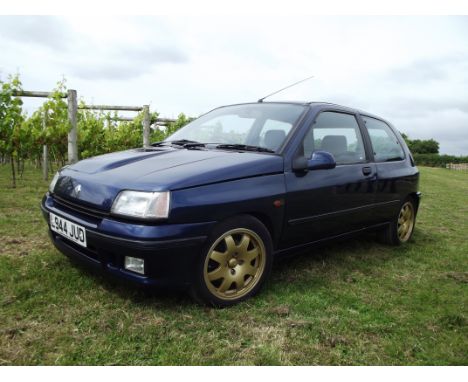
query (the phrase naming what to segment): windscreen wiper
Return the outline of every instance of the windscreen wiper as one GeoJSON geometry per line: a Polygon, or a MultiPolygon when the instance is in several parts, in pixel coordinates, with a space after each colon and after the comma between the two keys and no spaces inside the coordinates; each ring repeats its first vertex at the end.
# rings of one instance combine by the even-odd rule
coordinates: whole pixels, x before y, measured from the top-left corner
{"type": "Polygon", "coordinates": [[[180,139],[182,140],[166,141],[157,142],[150,145],[152,146],[156,146],[171,145],[186,147],[188,145],[192,145],[190,146],[197,145],[205,145],[201,143],[196,141],[184,139],[180,139]]]}
{"type": "Polygon", "coordinates": [[[243,150],[248,151],[265,152],[274,153],[275,151],[264,147],[241,144],[221,144],[216,146],[216,148],[221,149],[243,150]]]}

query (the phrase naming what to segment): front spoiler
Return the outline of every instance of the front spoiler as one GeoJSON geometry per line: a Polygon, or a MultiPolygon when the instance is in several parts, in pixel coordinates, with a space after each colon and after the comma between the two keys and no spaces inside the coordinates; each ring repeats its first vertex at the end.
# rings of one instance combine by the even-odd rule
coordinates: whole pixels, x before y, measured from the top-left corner
{"type": "MultiPolygon", "coordinates": [[[[192,272],[206,240],[208,235],[187,236],[189,237],[152,240],[131,239],[102,233],[92,229],[86,228],[87,242],[86,248],[72,242],[51,230],[49,225],[49,235],[54,246],[62,253],[71,259],[85,266],[120,278],[141,285],[183,287],[190,285],[193,276],[192,272]],[[145,274],[141,275],[124,269],[124,259],[126,255],[145,259],[145,274]]],[[[49,212],[57,213],[56,209],[49,211],[44,199],[41,208],[43,215],[48,224],[49,224],[49,212]]]]}

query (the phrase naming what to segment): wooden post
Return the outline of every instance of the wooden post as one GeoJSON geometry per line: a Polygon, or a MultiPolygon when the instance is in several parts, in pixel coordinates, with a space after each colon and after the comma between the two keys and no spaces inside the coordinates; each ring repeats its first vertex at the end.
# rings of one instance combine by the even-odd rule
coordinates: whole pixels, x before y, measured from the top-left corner
{"type": "MultiPolygon", "coordinates": [[[[42,165],[43,175],[43,180],[46,181],[48,180],[48,149],[47,145],[43,145],[43,161],[42,165]]],[[[43,130],[45,131],[47,127],[46,125],[47,123],[47,113],[48,113],[47,109],[44,110],[43,125],[43,130]]]]}
{"type": "Polygon", "coordinates": [[[76,90],[68,90],[68,98],[67,96],[68,104],[68,116],[70,125],[70,129],[68,135],[68,163],[72,164],[78,161],[77,136],[77,94],[76,90]]]}
{"type": "Polygon", "coordinates": [[[48,147],[47,145],[43,145],[43,178],[46,182],[48,179],[48,147]]]}
{"type": "Polygon", "coordinates": [[[144,105],[143,108],[144,117],[143,120],[143,147],[146,148],[150,146],[150,122],[149,105],[144,105]]]}
{"type": "Polygon", "coordinates": [[[14,158],[12,155],[10,158],[12,174],[12,187],[15,188],[16,188],[16,176],[15,171],[14,158]]]}

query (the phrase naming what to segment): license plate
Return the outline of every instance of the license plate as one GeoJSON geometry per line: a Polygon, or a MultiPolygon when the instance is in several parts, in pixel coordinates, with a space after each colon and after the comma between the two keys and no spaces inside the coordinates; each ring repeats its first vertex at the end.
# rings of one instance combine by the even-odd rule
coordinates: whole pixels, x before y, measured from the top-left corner
{"type": "Polygon", "coordinates": [[[68,220],[58,216],[50,212],[50,224],[51,230],[80,245],[84,247],[88,246],[87,245],[86,240],[86,229],[83,227],[68,220]]]}

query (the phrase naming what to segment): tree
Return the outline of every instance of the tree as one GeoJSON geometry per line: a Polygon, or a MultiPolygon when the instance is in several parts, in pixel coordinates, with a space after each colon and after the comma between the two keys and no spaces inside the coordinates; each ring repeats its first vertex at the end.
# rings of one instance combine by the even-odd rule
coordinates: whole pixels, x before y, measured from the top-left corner
{"type": "Polygon", "coordinates": [[[411,142],[410,149],[413,153],[424,154],[438,154],[439,152],[439,143],[433,139],[429,139],[431,140],[412,140],[411,142]]]}
{"type": "Polygon", "coordinates": [[[414,154],[439,154],[439,143],[433,139],[425,140],[418,140],[420,139],[413,140],[409,139],[408,135],[402,133],[402,136],[407,144],[410,150],[414,154]]]}

